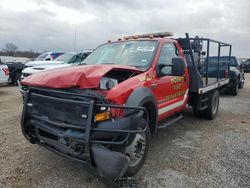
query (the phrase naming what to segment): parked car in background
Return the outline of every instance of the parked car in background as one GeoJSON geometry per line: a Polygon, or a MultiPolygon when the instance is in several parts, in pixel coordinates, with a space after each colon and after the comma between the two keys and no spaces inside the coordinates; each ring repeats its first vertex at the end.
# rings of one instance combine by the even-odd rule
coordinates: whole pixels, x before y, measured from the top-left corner
{"type": "Polygon", "coordinates": [[[53,60],[63,54],[62,52],[45,52],[38,56],[34,61],[30,61],[25,64],[21,62],[13,62],[15,61],[7,62],[6,65],[8,66],[9,70],[9,78],[8,83],[11,84],[18,84],[18,81],[20,81],[22,73],[22,70],[26,68],[25,67],[48,62],[49,61],[53,60]]]}
{"type": "MultiPolygon", "coordinates": [[[[230,78],[230,82],[225,87],[229,94],[237,96],[239,89],[244,87],[245,80],[244,76],[244,72],[243,67],[237,57],[233,56],[231,56],[230,61],[230,74],[229,72],[230,78]]],[[[212,70],[211,67],[214,66],[214,69],[217,69],[218,56],[214,56],[209,58],[209,64],[210,70],[212,70]]],[[[221,56],[220,59],[220,63],[225,63],[225,68],[226,66],[226,65],[229,61],[229,56],[221,56]]],[[[221,70],[219,76],[221,76],[222,72],[221,70]]],[[[211,71],[209,74],[213,74],[211,71]]],[[[224,70],[223,72],[225,72],[224,70]]],[[[215,76],[217,76],[216,74],[215,76]]]]}
{"type": "Polygon", "coordinates": [[[35,60],[27,62],[25,65],[26,67],[30,67],[40,65],[47,64],[53,62],[55,59],[64,54],[65,53],[59,52],[46,52],[44,53],[43,53],[36,58],[35,60]]]}
{"type": "Polygon", "coordinates": [[[9,75],[9,71],[8,66],[1,62],[1,59],[0,62],[0,84],[3,84],[8,83],[9,75]]]}
{"type": "Polygon", "coordinates": [[[62,52],[45,52],[41,54],[34,60],[37,61],[50,61],[55,59],[61,55],[65,53],[62,52]]]}
{"type": "Polygon", "coordinates": [[[244,72],[248,72],[249,74],[250,70],[250,59],[247,60],[242,63],[244,72]]]}
{"type": "Polygon", "coordinates": [[[55,69],[57,68],[61,68],[79,64],[93,51],[89,50],[88,51],[78,52],[69,52],[62,55],[57,58],[53,61],[49,62],[39,66],[29,67],[25,68],[22,72],[21,80],[28,76],[35,73],[45,70],[55,69]]]}
{"type": "Polygon", "coordinates": [[[18,79],[19,81],[22,73],[22,71],[25,67],[25,64],[24,64],[20,62],[16,63],[17,62],[10,62],[5,64],[8,66],[9,70],[9,78],[8,83],[11,84],[18,84],[18,79]]]}
{"type": "Polygon", "coordinates": [[[21,63],[25,64],[27,62],[32,60],[32,58],[26,57],[22,57],[8,56],[0,56],[1,61],[6,64],[10,62],[15,63],[21,63]]]}

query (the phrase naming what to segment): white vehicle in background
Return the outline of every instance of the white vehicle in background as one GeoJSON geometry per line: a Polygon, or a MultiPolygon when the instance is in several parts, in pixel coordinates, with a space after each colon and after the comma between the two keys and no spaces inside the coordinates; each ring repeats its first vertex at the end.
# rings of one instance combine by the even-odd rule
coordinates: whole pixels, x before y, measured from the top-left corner
{"type": "Polygon", "coordinates": [[[22,72],[21,80],[32,74],[36,73],[41,71],[54,69],[58,68],[69,67],[67,66],[77,65],[81,63],[92,51],[93,50],[87,50],[89,51],[77,52],[69,52],[62,55],[57,58],[53,61],[45,62],[44,64],[30,67],[25,68],[22,72]]]}
{"type": "Polygon", "coordinates": [[[36,58],[35,59],[34,61],[51,61],[55,59],[61,55],[65,53],[62,52],[45,52],[41,54],[36,58]]]}
{"type": "Polygon", "coordinates": [[[4,84],[8,83],[9,75],[9,71],[8,66],[3,63],[0,61],[0,84],[4,84]]]}
{"type": "Polygon", "coordinates": [[[25,65],[27,67],[31,67],[39,65],[49,64],[49,63],[54,61],[55,59],[64,54],[65,53],[59,52],[45,52],[41,54],[38,57],[32,61],[27,62],[25,65]]]}

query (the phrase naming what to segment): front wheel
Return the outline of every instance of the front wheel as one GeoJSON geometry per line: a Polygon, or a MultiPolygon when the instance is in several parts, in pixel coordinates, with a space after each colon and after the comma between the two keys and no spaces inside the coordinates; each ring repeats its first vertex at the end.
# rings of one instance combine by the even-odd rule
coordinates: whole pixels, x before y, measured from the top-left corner
{"type": "MultiPolygon", "coordinates": [[[[146,159],[147,153],[148,153],[150,138],[150,132],[149,125],[147,125],[147,128],[145,132],[143,133],[138,133],[134,136],[133,140],[125,149],[125,154],[128,156],[129,160],[127,171],[126,170],[125,176],[126,176],[130,177],[135,175],[140,169],[143,165],[146,159]]],[[[141,123],[145,125],[145,121],[141,121],[143,122],[141,123]]]]}

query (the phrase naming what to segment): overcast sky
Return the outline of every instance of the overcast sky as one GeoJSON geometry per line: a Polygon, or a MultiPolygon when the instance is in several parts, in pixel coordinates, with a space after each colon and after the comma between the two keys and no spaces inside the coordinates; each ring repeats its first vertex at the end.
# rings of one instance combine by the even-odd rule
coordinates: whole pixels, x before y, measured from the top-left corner
{"type": "Polygon", "coordinates": [[[116,40],[123,35],[153,32],[172,31],[176,37],[184,36],[184,32],[188,32],[193,36],[198,35],[219,40],[233,44],[233,54],[242,57],[250,57],[250,0],[183,0],[120,0],[57,0],[0,0],[0,48],[1,50],[6,42],[11,42],[17,45],[20,50],[31,50],[38,51],[53,50],[70,51],[74,50],[74,38],[76,30],[76,47],[77,51],[84,49],[94,48],[110,39],[116,40]]]}

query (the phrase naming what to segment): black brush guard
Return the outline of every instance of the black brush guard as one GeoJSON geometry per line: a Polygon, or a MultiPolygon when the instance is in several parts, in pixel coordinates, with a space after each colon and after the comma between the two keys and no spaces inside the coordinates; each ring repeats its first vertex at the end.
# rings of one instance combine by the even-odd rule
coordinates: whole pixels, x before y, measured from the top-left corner
{"type": "Polygon", "coordinates": [[[138,107],[95,103],[96,99],[90,97],[88,102],[75,99],[71,99],[61,98],[53,96],[49,96],[37,93],[37,91],[45,91],[49,93],[64,94],[62,95],[83,97],[82,94],[64,92],[38,88],[29,88],[26,93],[24,99],[24,103],[21,122],[21,126],[23,134],[31,143],[40,145],[58,154],[85,164],[92,174],[99,176],[106,182],[113,182],[113,180],[121,177],[124,173],[128,164],[128,158],[122,153],[110,150],[104,145],[123,145],[127,143],[132,135],[139,133],[143,133],[146,131],[148,122],[148,111],[143,107],[138,107]],[[81,104],[83,108],[88,108],[88,111],[85,124],[84,126],[78,126],[70,124],[56,122],[42,116],[31,114],[28,111],[33,108],[32,101],[30,104],[30,98],[34,97],[41,98],[48,100],[55,101],[60,103],[64,102],[70,105],[81,104]],[[95,109],[101,107],[125,109],[129,111],[126,116],[121,118],[121,119],[105,122],[99,126],[94,121],[95,113],[95,109]],[[75,141],[84,145],[84,152],[81,157],[72,155],[67,150],[67,148],[64,144],[65,139],[70,139],[75,141]],[[124,124],[127,122],[133,122],[141,119],[145,119],[143,128],[139,129],[124,124]],[[113,140],[101,139],[101,137],[105,137],[105,135],[123,135],[123,139],[118,141],[113,140]],[[28,129],[30,125],[34,126],[36,138],[32,137],[28,129]],[[51,138],[45,137],[40,132],[46,132],[59,139],[58,140],[51,138]],[[131,121],[125,120],[131,118],[131,121]],[[120,126],[121,130],[116,128],[120,126]]]}

